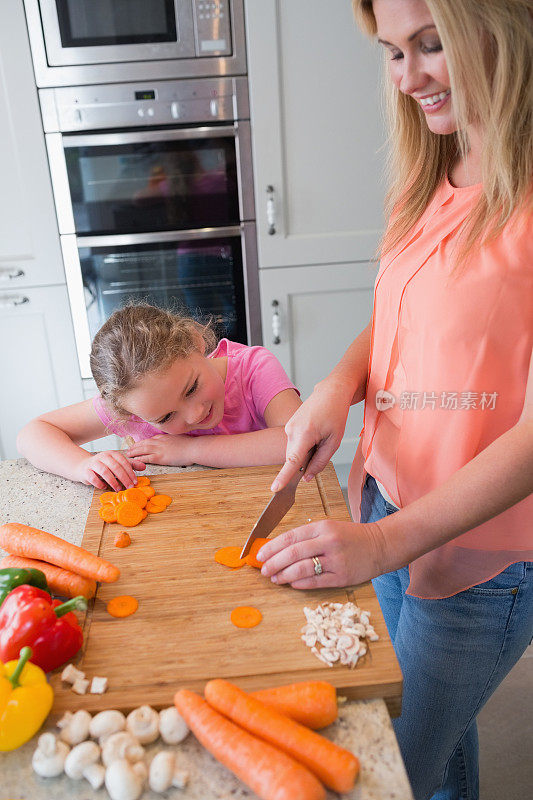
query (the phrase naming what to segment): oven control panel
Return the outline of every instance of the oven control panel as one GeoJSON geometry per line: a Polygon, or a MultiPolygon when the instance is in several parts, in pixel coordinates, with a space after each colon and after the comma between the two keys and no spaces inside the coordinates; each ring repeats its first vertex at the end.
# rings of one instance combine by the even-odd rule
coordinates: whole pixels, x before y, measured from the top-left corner
{"type": "Polygon", "coordinates": [[[195,0],[195,21],[196,55],[200,57],[205,56],[231,54],[231,30],[229,20],[229,10],[224,0],[195,0]]]}
{"type": "Polygon", "coordinates": [[[246,77],[231,78],[211,78],[186,81],[156,81],[140,84],[107,84],[91,86],[41,89],[39,95],[45,133],[172,125],[188,125],[213,122],[232,121],[249,118],[249,107],[246,77]]]}

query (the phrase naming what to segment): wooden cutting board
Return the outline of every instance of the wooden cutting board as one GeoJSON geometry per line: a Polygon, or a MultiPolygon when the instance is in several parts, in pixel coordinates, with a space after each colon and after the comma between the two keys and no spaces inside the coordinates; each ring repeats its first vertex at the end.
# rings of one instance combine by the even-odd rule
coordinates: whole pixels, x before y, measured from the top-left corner
{"type": "MultiPolygon", "coordinates": [[[[384,697],[392,714],[399,713],[402,677],[372,585],[368,583],[346,589],[302,591],[273,584],[249,565],[233,571],[213,561],[217,548],[242,544],[271,495],[268,487],[279,468],[265,467],[195,471],[151,476],[156,492],[169,494],[174,501],[163,513],[151,514],[138,526],[128,529],[133,543],[124,549],[114,547],[113,540],[121,525],[104,523],[98,515],[100,492],[95,490],[81,546],[119,566],[122,575],[115,584],[99,584],[95,599],[91,601],[84,620],[84,645],[74,664],[89,677],[106,676],[110,687],[104,695],[77,695],[61,682],[59,673],[52,677],[55,694],[53,714],[84,708],[94,713],[107,707],[128,710],[147,703],[158,709],[172,704],[175,691],[181,687],[201,691],[209,678],[226,678],[250,690],[310,679],[328,679],[341,694],[353,698],[384,697]],[[369,612],[379,638],[353,670],[337,664],[330,668],[318,660],[300,638],[305,606],[315,607],[321,602],[345,602],[351,600],[369,612]],[[237,629],[230,621],[230,610],[240,605],[255,605],[263,615],[262,623],[251,629],[237,629]],[[112,618],[105,609],[112,596],[131,594],[140,601],[136,614],[123,619],[112,618]]],[[[313,520],[331,518],[349,520],[349,515],[332,465],[310,483],[299,483],[295,504],[272,535],[313,520]]]]}

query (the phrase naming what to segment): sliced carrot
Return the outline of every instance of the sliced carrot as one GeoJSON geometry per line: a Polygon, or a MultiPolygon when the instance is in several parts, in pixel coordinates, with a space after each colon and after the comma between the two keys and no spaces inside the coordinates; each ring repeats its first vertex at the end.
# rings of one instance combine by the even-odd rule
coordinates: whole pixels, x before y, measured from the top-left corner
{"type": "Polygon", "coordinates": [[[99,500],[102,505],[106,503],[112,503],[116,502],[116,495],[117,493],[113,491],[106,491],[101,494],[99,500]]]}
{"type": "Polygon", "coordinates": [[[260,562],[256,557],[257,553],[262,546],[269,540],[265,538],[257,538],[252,544],[250,551],[246,557],[246,563],[250,566],[260,569],[262,566],[263,562],[260,562]]]}
{"type": "Polygon", "coordinates": [[[290,756],[306,766],[329,788],[336,792],[344,793],[352,790],[359,770],[359,761],[354,754],[313,731],[268,707],[236,686],[225,680],[217,679],[208,682],[204,690],[206,699],[211,706],[239,726],[269,743],[274,744],[290,756]]]}
{"type": "Polygon", "coordinates": [[[122,490],[116,493],[116,503],[124,502],[126,499],[125,494],[125,490],[122,490]]]}
{"type": "Polygon", "coordinates": [[[140,491],[142,491],[146,496],[149,499],[155,495],[155,491],[152,486],[147,485],[143,485],[138,487],[140,491]]]}
{"type": "Polygon", "coordinates": [[[166,506],[171,505],[172,499],[169,495],[163,494],[155,494],[150,498],[152,503],[160,504],[166,506]]]}
{"type": "Polygon", "coordinates": [[[146,509],[145,508],[141,510],[143,515],[142,519],[145,519],[148,515],[148,513],[146,509]]]}
{"type": "Polygon", "coordinates": [[[131,538],[127,532],[121,531],[115,535],[114,542],[114,546],[121,548],[128,547],[131,543],[131,538]]]}
{"type": "Polygon", "coordinates": [[[250,695],[294,720],[312,729],[319,729],[330,725],[337,719],[338,711],[336,689],[329,683],[325,681],[303,681],[297,683],[250,692],[250,695]]]}
{"type": "Polygon", "coordinates": [[[246,564],[246,559],[240,559],[240,553],[243,548],[236,546],[228,546],[217,550],[214,557],[217,562],[225,566],[232,568],[240,568],[246,564]]]}
{"type": "Polygon", "coordinates": [[[120,525],[124,525],[128,527],[132,527],[137,525],[143,520],[142,510],[138,505],[130,501],[126,500],[118,504],[116,513],[117,521],[120,525]]]}
{"type": "Polygon", "coordinates": [[[221,763],[229,769],[249,787],[261,800],[325,800],[324,788],[312,773],[299,763],[279,750],[243,730],[213,709],[205,700],[195,693],[182,688],[174,695],[174,703],[179,712],[200,743],[221,763]]]}
{"type": "Polygon", "coordinates": [[[117,521],[117,511],[115,505],[111,503],[104,503],[98,511],[99,516],[107,523],[113,523],[117,521]]]}
{"type": "Polygon", "coordinates": [[[3,558],[0,562],[0,568],[7,568],[40,569],[45,575],[50,592],[61,597],[75,597],[81,595],[88,599],[94,597],[96,590],[96,581],[82,576],[70,571],[46,562],[19,556],[10,555],[3,558]]]}
{"type": "Polygon", "coordinates": [[[107,604],[106,608],[109,614],[112,616],[121,618],[126,617],[136,612],[138,608],[138,601],[132,596],[124,595],[112,598],[107,604]]]}
{"type": "Polygon", "coordinates": [[[137,481],[136,488],[140,488],[142,487],[149,486],[150,484],[150,479],[148,476],[142,475],[141,476],[137,476],[137,481]]]}
{"type": "Polygon", "coordinates": [[[163,512],[166,508],[166,506],[161,505],[152,503],[149,499],[145,508],[150,513],[159,513],[163,512]]]}
{"type": "Polygon", "coordinates": [[[126,490],[125,489],[124,494],[125,500],[136,503],[139,507],[144,508],[147,502],[147,498],[144,492],[139,489],[135,488],[130,488],[126,490]]]}
{"type": "Polygon", "coordinates": [[[10,554],[30,558],[34,558],[51,563],[81,575],[98,581],[113,582],[119,578],[120,572],[116,566],[80,547],[47,532],[19,523],[6,523],[0,526],[0,547],[10,554]]]}
{"type": "Polygon", "coordinates": [[[231,622],[237,627],[242,628],[249,628],[254,627],[260,623],[262,619],[262,615],[260,611],[254,607],[240,606],[233,609],[230,615],[231,622]]]}

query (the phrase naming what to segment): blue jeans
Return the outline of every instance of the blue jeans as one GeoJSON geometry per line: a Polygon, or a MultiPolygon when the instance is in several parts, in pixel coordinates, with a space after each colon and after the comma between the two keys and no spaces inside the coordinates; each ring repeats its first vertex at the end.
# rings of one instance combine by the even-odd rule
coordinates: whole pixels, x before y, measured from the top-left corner
{"type": "MultiPolygon", "coordinates": [[[[405,594],[409,581],[408,567],[377,577],[373,583],[403,675],[404,683],[401,716],[392,721],[416,800],[479,800],[477,714],[528,646],[533,634],[533,562],[519,562],[510,566],[492,579],[445,599],[419,599],[405,594]]],[[[361,506],[361,522],[376,521],[396,511],[381,495],[374,479],[368,475],[363,491],[361,506]]]]}

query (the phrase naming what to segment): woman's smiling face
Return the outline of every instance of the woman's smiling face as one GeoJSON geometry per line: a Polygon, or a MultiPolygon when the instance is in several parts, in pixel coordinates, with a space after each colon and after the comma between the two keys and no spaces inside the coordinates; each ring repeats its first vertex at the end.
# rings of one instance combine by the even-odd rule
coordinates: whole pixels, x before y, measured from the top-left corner
{"type": "Polygon", "coordinates": [[[392,81],[401,92],[414,98],[424,112],[428,128],[435,134],[450,134],[457,129],[453,109],[449,75],[441,43],[429,9],[423,0],[373,0],[373,10],[377,25],[377,40],[390,52],[389,69],[392,81]]]}

